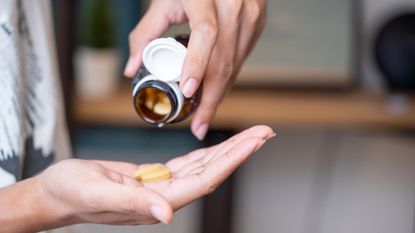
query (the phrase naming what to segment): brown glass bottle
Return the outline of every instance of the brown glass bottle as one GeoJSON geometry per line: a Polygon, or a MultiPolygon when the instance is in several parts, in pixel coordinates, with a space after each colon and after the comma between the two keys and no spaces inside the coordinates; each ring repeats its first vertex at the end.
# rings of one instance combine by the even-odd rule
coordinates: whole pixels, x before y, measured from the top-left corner
{"type": "Polygon", "coordinates": [[[181,92],[179,86],[181,75],[181,71],[186,51],[188,36],[179,36],[175,38],[161,38],[153,41],[144,49],[143,56],[143,64],[139,69],[136,75],[133,79],[133,89],[132,93],[134,102],[134,107],[139,116],[146,122],[161,127],[167,124],[177,123],[186,119],[194,112],[200,102],[201,92],[201,88],[190,98],[185,98],[181,92]]]}

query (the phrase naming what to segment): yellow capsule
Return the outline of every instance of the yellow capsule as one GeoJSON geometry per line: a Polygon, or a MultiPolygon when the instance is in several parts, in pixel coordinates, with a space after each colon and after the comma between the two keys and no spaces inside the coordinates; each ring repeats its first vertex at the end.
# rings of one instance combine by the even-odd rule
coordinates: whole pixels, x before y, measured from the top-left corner
{"type": "Polygon", "coordinates": [[[145,107],[150,110],[153,110],[155,102],[154,104],[154,100],[150,99],[149,99],[145,101],[145,107]]]}
{"type": "Polygon", "coordinates": [[[163,168],[159,170],[156,170],[142,174],[141,177],[141,182],[152,182],[161,180],[168,179],[171,177],[171,171],[165,168],[163,168]]]}
{"type": "Polygon", "coordinates": [[[157,171],[164,168],[165,167],[161,164],[153,164],[151,165],[145,166],[141,168],[140,168],[134,172],[133,176],[136,180],[141,181],[141,177],[143,174],[155,171],[157,171]]]}
{"type": "Polygon", "coordinates": [[[162,102],[168,104],[170,104],[170,100],[165,94],[164,96],[162,96],[158,99],[162,102]]]}
{"type": "Polygon", "coordinates": [[[154,106],[153,110],[156,114],[161,115],[166,115],[170,113],[172,108],[170,103],[168,102],[169,103],[161,102],[161,101],[157,103],[154,106]]]}

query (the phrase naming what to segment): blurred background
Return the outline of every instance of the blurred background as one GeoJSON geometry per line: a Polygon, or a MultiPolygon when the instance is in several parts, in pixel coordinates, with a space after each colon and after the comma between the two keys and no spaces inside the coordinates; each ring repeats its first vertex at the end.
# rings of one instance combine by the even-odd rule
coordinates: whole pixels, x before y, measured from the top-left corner
{"type": "MultiPolygon", "coordinates": [[[[213,194],[179,211],[172,225],[138,226],[105,226],[90,224],[76,225],[78,232],[207,233],[252,233],[258,231],[265,233],[330,233],[334,232],[385,233],[415,233],[415,1],[408,0],[269,0],[267,26],[255,49],[247,61],[234,88],[219,109],[206,140],[200,143],[191,135],[188,122],[159,129],[144,124],[133,110],[130,81],[122,76],[122,70],[128,56],[128,35],[146,10],[148,1],[126,0],[54,0],[55,31],[69,127],[76,156],[80,158],[122,160],[138,163],[149,162],[163,162],[197,148],[212,145],[247,127],[257,124],[269,124],[277,133],[277,137],[264,147],[213,194]]],[[[165,36],[189,31],[187,25],[174,26],[165,36]]]]}

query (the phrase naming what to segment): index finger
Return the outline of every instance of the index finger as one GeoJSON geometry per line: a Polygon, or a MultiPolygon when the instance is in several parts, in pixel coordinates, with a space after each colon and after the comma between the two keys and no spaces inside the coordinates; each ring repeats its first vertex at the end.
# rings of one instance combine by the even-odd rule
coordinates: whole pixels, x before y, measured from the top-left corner
{"type": "Polygon", "coordinates": [[[146,45],[152,40],[157,38],[163,34],[165,30],[169,27],[170,23],[168,19],[163,15],[163,9],[156,5],[152,4],[149,9],[137,25],[132,31],[129,36],[129,40],[130,56],[124,70],[124,75],[128,77],[133,77],[136,73],[138,69],[142,62],[141,55],[146,45]]]}
{"type": "Polygon", "coordinates": [[[188,17],[191,31],[190,39],[189,40],[187,54],[183,65],[182,74],[182,79],[180,83],[180,87],[183,93],[186,97],[190,97],[195,93],[201,82],[206,72],[207,68],[217,37],[217,30],[216,8],[213,1],[209,0],[200,0],[196,1],[188,0],[183,0],[183,7],[188,17]]]}

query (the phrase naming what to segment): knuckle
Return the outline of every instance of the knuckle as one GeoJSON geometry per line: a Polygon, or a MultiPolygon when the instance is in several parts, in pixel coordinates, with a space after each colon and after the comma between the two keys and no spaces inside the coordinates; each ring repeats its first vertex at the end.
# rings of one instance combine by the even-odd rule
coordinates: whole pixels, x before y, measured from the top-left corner
{"type": "Polygon", "coordinates": [[[176,22],[177,23],[185,21],[187,17],[186,13],[184,11],[180,11],[178,10],[177,11],[173,11],[166,13],[169,15],[167,16],[172,22],[176,22]]]}
{"type": "Polygon", "coordinates": [[[234,66],[233,64],[229,62],[225,62],[218,65],[218,66],[215,70],[214,77],[219,78],[217,79],[227,81],[227,79],[231,77],[234,71],[234,66]]]}
{"type": "Polygon", "coordinates": [[[137,212],[136,207],[135,209],[136,204],[135,206],[135,201],[132,200],[132,199],[128,199],[122,204],[121,209],[126,212],[132,214],[136,214],[137,212]]]}
{"type": "Polygon", "coordinates": [[[227,13],[231,20],[238,21],[239,21],[243,10],[244,1],[242,0],[236,0],[232,1],[227,1],[228,5],[226,8],[227,9],[227,13]]]}
{"type": "Polygon", "coordinates": [[[215,23],[212,19],[211,21],[204,22],[199,25],[196,30],[206,38],[214,40],[216,40],[218,32],[218,28],[216,22],[215,23]]]}
{"type": "Polygon", "coordinates": [[[248,9],[248,21],[251,25],[255,25],[259,22],[261,17],[262,11],[261,7],[257,2],[253,1],[250,5],[248,9]]]}
{"type": "MultiPolygon", "coordinates": [[[[120,201],[118,208],[119,208],[124,212],[132,214],[137,214],[137,207],[135,198],[132,198],[128,196],[123,197],[125,198],[121,203],[120,201]]],[[[130,187],[126,187],[126,189],[130,189],[130,187]]]]}

